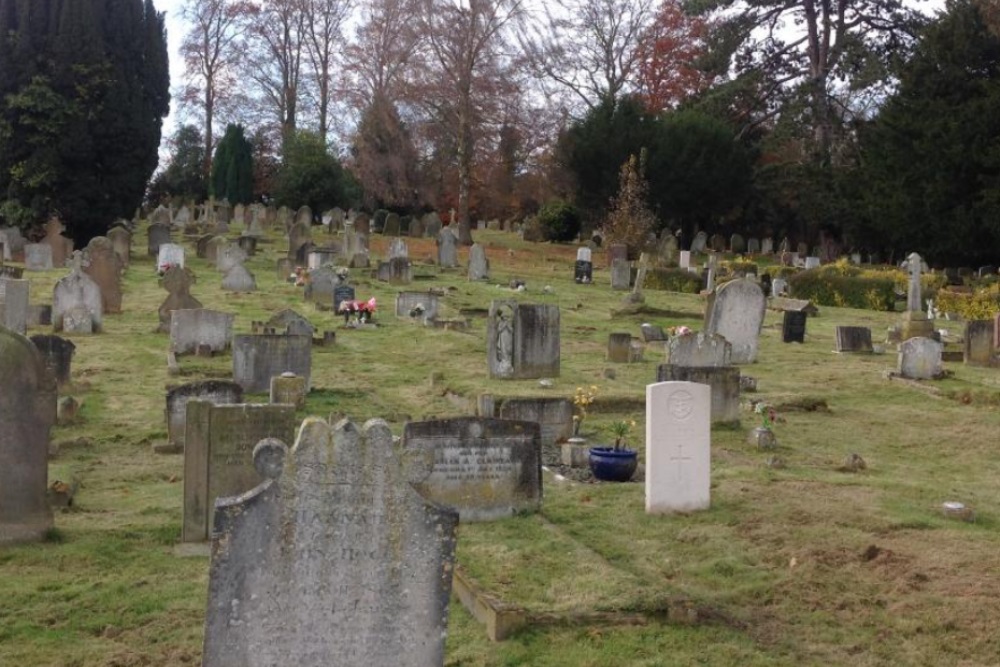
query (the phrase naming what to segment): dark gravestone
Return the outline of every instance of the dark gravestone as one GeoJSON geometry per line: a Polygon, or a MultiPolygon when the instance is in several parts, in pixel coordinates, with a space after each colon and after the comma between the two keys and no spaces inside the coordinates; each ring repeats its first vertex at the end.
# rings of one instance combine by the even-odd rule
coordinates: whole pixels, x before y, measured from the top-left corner
{"type": "Polygon", "coordinates": [[[160,245],[170,243],[171,241],[171,228],[168,224],[152,223],[148,229],[148,243],[147,248],[149,257],[158,257],[160,245]]]}
{"type": "Polygon", "coordinates": [[[611,333],[609,336],[607,350],[607,361],[614,363],[628,363],[630,360],[631,340],[632,340],[630,333],[611,333]]]}
{"type": "Polygon", "coordinates": [[[782,339],[784,343],[790,343],[795,342],[800,343],[804,343],[808,314],[802,311],[785,311],[783,316],[782,333],[782,339]]]}
{"type": "Polygon", "coordinates": [[[3,385],[0,395],[0,546],[42,539],[52,526],[52,516],[46,497],[50,429],[56,418],[56,391],[55,384],[35,346],[26,337],[0,327],[0,375],[3,385]]]}
{"type": "Polygon", "coordinates": [[[335,312],[340,312],[340,307],[342,302],[355,300],[356,296],[355,288],[349,285],[338,285],[333,290],[333,307],[335,312]]]}
{"type": "Polygon", "coordinates": [[[520,305],[515,301],[492,301],[490,309],[487,331],[488,364],[490,377],[508,379],[525,379],[558,377],[560,370],[560,315],[558,305],[520,305]]]}
{"type": "Polygon", "coordinates": [[[285,372],[291,372],[306,379],[307,389],[310,385],[312,340],[310,336],[296,335],[249,335],[233,336],[233,379],[249,393],[260,393],[269,392],[271,379],[285,372]]]}
{"type": "Polygon", "coordinates": [[[191,400],[186,403],[184,450],[184,492],[182,542],[204,542],[210,537],[214,503],[217,497],[238,495],[253,488],[258,481],[252,462],[252,452],[255,444],[264,438],[273,437],[290,440],[295,433],[294,406],[238,404],[217,405],[204,401],[191,400]]]}
{"type": "Polygon", "coordinates": [[[657,382],[675,381],[690,382],[708,385],[711,391],[711,423],[735,424],[740,421],[740,372],[738,367],[732,366],[712,367],[708,366],[696,367],[688,367],[669,364],[660,364],[657,369],[657,382]]]}
{"type": "Polygon", "coordinates": [[[873,351],[870,327],[836,326],[836,352],[847,352],[870,353],[873,351]]]}
{"type": "Polygon", "coordinates": [[[193,400],[209,402],[214,405],[233,404],[241,403],[243,399],[243,391],[239,385],[229,381],[208,380],[185,384],[171,388],[167,391],[165,412],[169,445],[179,450],[183,450],[185,441],[186,417],[186,409],[187,403],[193,400]]]}
{"type": "Polygon", "coordinates": [[[995,322],[991,320],[973,320],[967,322],[965,328],[963,358],[965,364],[983,366],[991,366],[994,362],[995,350],[994,346],[995,330],[995,322]]]}
{"type": "Polygon", "coordinates": [[[593,267],[592,262],[588,261],[576,260],[574,268],[574,279],[577,284],[590,284],[593,280],[593,267]]]}
{"type": "Polygon", "coordinates": [[[462,522],[495,520],[539,509],[542,500],[541,447],[539,424],[530,422],[467,417],[454,419],[409,423],[404,426],[403,438],[404,448],[429,452],[434,462],[430,475],[414,487],[427,499],[458,511],[462,522]]]}
{"type": "Polygon", "coordinates": [[[280,442],[265,440],[256,446],[254,462],[264,481],[242,497],[217,500],[202,667],[273,667],[279,665],[337,665],[341,667],[440,667],[443,663],[458,514],[425,501],[411,486],[428,472],[406,465],[388,427],[382,420],[369,421],[361,430],[346,420],[333,427],[318,419],[307,419],[291,452],[280,442]]]}
{"type": "Polygon", "coordinates": [[[58,385],[64,385],[69,383],[71,375],[71,363],[75,350],[75,345],[69,340],[53,335],[37,335],[30,338],[38,350],[46,367],[58,385]]]}
{"type": "Polygon", "coordinates": [[[644,342],[663,342],[668,341],[668,337],[662,327],[646,323],[645,323],[640,326],[641,332],[644,342]]]}

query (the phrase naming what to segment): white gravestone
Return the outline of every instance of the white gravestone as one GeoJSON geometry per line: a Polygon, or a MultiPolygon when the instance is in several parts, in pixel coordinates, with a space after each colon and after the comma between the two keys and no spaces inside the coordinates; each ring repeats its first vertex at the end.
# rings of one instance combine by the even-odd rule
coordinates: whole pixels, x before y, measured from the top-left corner
{"type": "Polygon", "coordinates": [[[176,266],[182,268],[185,266],[185,255],[184,248],[178,244],[164,243],[159,246],[158,253],[157,266],[159,271],[164,271],[170,266],[176,266]]]}
{"type": "Polygon", "coordinates": [[[662,382],[646,386],[646,427],[645,484],[646,510],[648,514],[691,511],[707,509],[710,504],[710,431],[711,391],[709,385],[687,382],[662,382]]]}

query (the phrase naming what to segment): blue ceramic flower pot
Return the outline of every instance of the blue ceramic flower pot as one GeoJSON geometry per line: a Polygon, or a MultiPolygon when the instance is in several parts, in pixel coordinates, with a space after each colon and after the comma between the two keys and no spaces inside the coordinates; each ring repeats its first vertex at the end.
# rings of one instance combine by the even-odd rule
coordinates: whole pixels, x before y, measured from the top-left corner
{"type": "Polygon", "coordinates": [[[589,450],[589,462],[590,468],[595,478],[602,481],[626,482],[632,478],[638,463],[636,450],[627,449],[615,450],[611,447],[594,447],[589,450]]]}

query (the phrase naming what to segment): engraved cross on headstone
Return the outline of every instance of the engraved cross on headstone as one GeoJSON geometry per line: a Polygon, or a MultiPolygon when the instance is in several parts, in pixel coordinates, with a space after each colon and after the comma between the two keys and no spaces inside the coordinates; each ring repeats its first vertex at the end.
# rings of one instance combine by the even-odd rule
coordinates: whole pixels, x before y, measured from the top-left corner
{"type": "Polygon", "coordinates": [[[682,470],[683,462],[692,460],[691,456],[683,456],[683,443],[678,443],[677,448],[677,455],[669,457],[669,461],[677,461],[676,472],[677,481],[680,481],[682,476],[682,470]]]}

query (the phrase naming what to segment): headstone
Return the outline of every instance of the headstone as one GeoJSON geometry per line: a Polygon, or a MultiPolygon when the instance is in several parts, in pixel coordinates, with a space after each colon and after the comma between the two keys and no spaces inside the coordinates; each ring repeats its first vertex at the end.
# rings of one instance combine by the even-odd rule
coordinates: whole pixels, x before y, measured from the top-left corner
{"type": "Polygon", "coordinates": [[[429,292],[402,292],[396,295],[395,311],[396,317],[409,318],[418,318],[424,321],[431,321],[437,318],[439,306],[439,299],[436,294],[429,292]]]}
{"type": "Polygon", "coordinates": [[[158,271],[163,272],[167,269],[176,266],[185,267],[185,254],[183,246],[171,243],[164,243],[159,246],[157,264],[158,271]]]}
{"type": "Polygon", "coordinates": [[[26,280],[19,280],[0,277],[0,326],[4,327],[21,335],[25,335],[27,330],[30,282],[26,280]]]}
{"type": "Polygon", "coordinates": [[[203,401],[215,405],[238,404],[243,402],[243,390],[238,384],[229,381],[215,380],[205,380],[181,385],[169,389],[166,394],[166,406],[165,413],[166,417],[168,444],[180,451],[184,449],[186,425],[187,403],[191,401],[203,401]]]}
{"type": "Polygon", "coordinates": [[[787,280],[780,278],[774,278],[771,284],[771,296],[776,297],[787,295],[789,292],[787,280]]]}
{"type": "Polygon", "coordinates": [[[988,277],[989,276],[993,276],[997,274],[997,267],[993,265],[980,266],[977,273],[980,278],[988,277]]]}
{"type": "Polygon", "coordinates": [[[706,385],[688,382],[663,382],[646,386],[646,428],[645,483],[646,512],[650,514],[701,510],[709,508],[711,467],[710,390],[706,385]]]}
{"type": "Polygon", "coordinates": [[[303,205],[297,210],[294,219],[294,224],[302,224],[311,227],[313,220],[313,213],[310,207],[306,205],[303,205]]]}
{"type": "Polygon", "coordinates": [[[520,305],[515,301],[493,301],[490,306],[487,335],[489,377],[507,379],[553,378],[559,376],[560,358],[560,319],[558,305],[520,305]]]}
{"type": "Polygon", "coordinates": [[[269,394],[269,403],[274,404],[281,404],[292,405],[297,410],[304,408],[307,394],[305,379],[290,372],[286,372],[271,378],[269,394]]]}
{"type": "Polygon", "coordinates": [[[345,667],[428,667],[444,665],[444,648],[458,518],[457,513],[426,502],[412,487],[427,471],[403,461],[386,423],[372,419],[360,430],[346,420],[333,427],[318,418],[304,421],[296,444],[289,452],[283,443],[265,440],[256,447],[254,462],[265,481],[243,497],[221,499],[217,504],[203,655],[203,667],[261,667],[265,665],[339,665],[345,667]]]}
{"type": "Polygon", "coordinates": [[[450,268],[458,266],[457,247],[457,238],[449,226],[442,229],[437,237],[438,257],[438,264],[443,268],[450,268]]]}
{"type": "Polygon", "coordinates": [[[389,259],[398,258],[408,258],[408,247],[406,242],[401,238],[391,238],[388,249],[388,255],[389,259]]]}
{"type": "Polygon", "coordinates": [[[51,248],[48,244],[40,243],[35,244],[25,244],[24,250],[25,269],[29,271],[37,271],[48,270],[54,268],[51,248]]]}
{"type": "Polygon", "coordinates": [[[213,506],[218,498],[238,495],[252,489],[257,481],[251,454],[256,443],[265,438],[291,439],[295,429],[294,409],[288,405],[226,404],[216,405],[208,401],[188,400],[185,407],[183,517],[182,542],[205,542],[211,534],[213,525],[213,506]]]}
{"type": "Polygon", "coordinates": [[[158,332],[169,333],[171,329],[171,315],[172,311],[181,309],[190,310],[202,308],[202,304],[190,294],[190,287],[196,280],[194,274],[187,268],[176,267],[167,271],[159,282],[160,286],[168,292],[168,296],[160,306],[158,310],[159,322],[158,332]]]}
{"type": "Polygon", "coordinates": [[[266,326],[273,328],[279,332],[283,332],[289,335],[300,335],[312,337],[315,332],[315,327],[310,323],[308,319],[291,309],[283,309],[274,315],[267,321],[266,326]]]}
{"type": "Polygon", "coordinates": [[[352,301],[356,299],[355,287],[347,284],[338,284],[333,288],[332,295],[332,300],[334,312],[340,313],[341,304],[346,301],[352,301]]]}
{"type": "Polygon", "coordinates": [[[677,381],[702,384],[710,386],[710,421],[714,424],[738,424],[740,420],[740,373],[738,368],[734,366],[712,367],[708,366],[696,367],[679,366],[674,364],[660,364],[657,369],[657,382],[677,381]]]}
{"type": "Polygon", "coordinates": [[[873,350],[872,346],[871,331],[869,327],[837,326],[835,332],[837,352],[848,352],[871,353],[873,350]]]}
{"type": "Polygon", "coordinates": [[[804,269],[809,270],[819,268],[821,265],[820,257],[810,256],[805,257],[805,264],[804,269]]]}
{"type": "Polygon", "coordinates": [[[622,259],[617,257],[612,261],[611,268],[611,286],[613,290],[628,290],[630,286],[631,276],[631,270],[630,265],[627,259],[622,259]]]}
{"type": "Polygon", "coordinates": [[[170,224],[172,220],[172,215],[170,209],[161,204],[150,214],[149,218],[150,224],[170,224]]]}
{"type": "Polygon", "coordinates": [[[419,217],[414,217],[409,221],[408,234],[409,238],[419,238],[424,236],[424,223],[419,217]]]}
{"type": "Polygon", "coordinates": [[[257,288],[255,279],[252,273],[242,264],[238,263],[231,267],[225,274],[222,280],[221,286],[223,290],[237,292],[249,292],[256,291],[257,288]]]}
{"type": "Polygon", "coordinates": [[[112,243],[108,238],[99,236],[91,239],[86,249],[88,262],[83,270],[99,287],[102,299],[102,310],[104,314],[114,314],[122,312],[122,294],[121,275],[123,267],[120,259],[114,250],[112,243]]]}
{"type": "Polygon", "coordinates": [[[209,233],[201,236],[197,239],[195,244],[196,256],[201,259],[206,259],[208,252],[208,243],[215,237],[209,233]]]}
{"type": "Polygon", "coordinates": [[[354,219],[354,228],[357,233],[363,235],[367,238],[371,233],[371,221],[369,215],[363,212],[359,212],[354,219]]]}
{"type": "Polygon", "coordinates": [[[61,232],[65,231],[65,227],[57,217],[51,217],[46,225],[46,235],[41,242],[50,245],[52,252],[52,263],[54,267],[59,268],[64,267],[67,261],[73,253],[73,241],[63,236],[61,232]]]}
{"type": "Polygon", "coordinates": [[[469,254],[468,279],[471,281],[485,280],[489,278],[489,263],[486,257],[485,249],[479,243],[475,243],[471,246],[469,254]]]}
{"type": "Polygon", "coordinates": [[[99,286],[78,268],[75,268],[71,274],[59,280],[53,289],[53,308],[52,321],[55,332],[62,331],[84,333],[94,333],[102,331],[102,312],[103,308],[102,295],[99,286]]]}
{"type": "Polygon", "coordinates": [[[730,252],[737,254],[743,254],[746,250],[746,243],[743,236],[737,233],[733,233],[730,239],[730,252]]]}
{"type": "Polygon", "coordinates": [[[46,368],[59,386],[69,384],[71,376],[71,363],[75,348],[75,344],[69,340],[53,335],[35,335],[30,339],[37,349],[46,368]]]}
{"type": "Polygon", "coordinates": [[[296,222],[289,230],[288,234],[289,240],[288,257],[294,261],[299,253],[300,248],[311,241],[311,225],[301,222],[296,222]]]}
{"type": "Polygon", "coordinates": [[[709,240],[709,246],[712,251],[719,253],[725,252],[727,243],[725,237],[717,233],[711,236],[709,240]]]}
{"type": "Polygon", "coordinates": [[[397,257],[391,259],[387,262],[380,263],[377,272],[377,279],[384,282],[397,285],[402,285],[409,284],[412,280],[412,271],[410,261],[404,257],[397,257]]]}
{"type": "Polygon", "coordinates": [[[122,267],[128,267],[130,262],[130,256],[132,235],[129,231],[120,226],[115,226],[108,231],[107,236],[111,243],[114,254],[118,257],[122,267]]]}
{"type": "Polygon", "coordinates": [[[437,238],[442,228],[442,221],[436,212],[428,212],[423,219],[424,236],[428,238],[437,238]]]}
{"type": "Polygon", "coordinates": [[[691,251],[679,251],[679,268],[687,270],[691,269],[691,251]]]}
{"type": "Polygon", "coordinates": [[[400,236],[401,230],[401,223],[400,216],[394,212],[389,212],[384,221],[383,231],[383,235],[396,237],[400,236]]]}
{"type": "Polygon", "coordinates": [[[965,364],[980,366],[990,366],[995,364],[996,350],[994,345],[995,333],[995,320],[972,320],[967,322],[965,326],[963,358],[965,364]]]}
{"type": "Polygon", "coordinates": [[[721,334],[732,346],[732,361],[736,364],[752,363],[756,360],[759,336],[763,322],[766,306],[766,299],[759,285],[749,278],[730,280],[712,293],[708,302],[705,321],[705,332],[721,334]]]}
{"type": "Polygon", "coordinates": [[[171,350],[177,355],[192,354],[198,351],[199,347],[206,347],[214,353],[221,353],[227,350],[231,342],[235,315],[202,308],[195,309],[176,309],[171,311],[170,336],[171,350]]]}
{"type": "Polygon", "coordinates": [[[578,284],[588,284],[592,283],[593,275],[592,252],[589,247],[582,247],[577,250],[577,256],[574,268],[574,281],[578,284]]]}
{"type": "Polygon", "coordinates": [[[4,387],[0,394],[0,547],[17,543],[42,540],[52,527],[53,522],[46,495],[48,484],[49,431],[56,418],[56,390],[54,381],[37,350],[28,339],[12,331],[0,328],[0,375],[4,387]]]}
{"type": "Polygon", "coordinates": [[[898,357],[898,370],[900,375],[905,378],[916,379],[934,379],[942,376],[942,360],[943,344],[930,338],[920,337],[914,337],[903,341],[900,345],[898,357]]]}
{"type": "Polygon", "coordinates": [[[542,446],[551,445],[564,441],[573,436],[574,422],[574,407],[571,399],[551,397],[533,397],[531,398],[508,398],[503,400],[499,406],[498,415],[500,419],[535,423],[539,425],[542,446]]]}
{"type": "Polygon", "coordinates": [[[658,259],[661,264],[671,264],[677,259],[679,248],[677,237],[666,228],[662,234],[662,238],[658,246],[658,259]]]}
{"type": "Polygon", "coordinates": [[[2,257],[7,260],[11,260],[17,255],[24,251],[26,241],[22,235],[20,229],[16,227],[0,227],[0,240],[3,240],[5,247],[5,255],[2,257]]]}
{"type": "Polygon", "coordinates": [[[751,255],[756,255],[761,253],[761,243],[759,239],[753,237],[747,240],[747,252],[751,255]]]}
{"type": "Polygon", "coordinates": [[[669,364],[686,367],[720,367],[729,366],[732,362],[732,346],[723,336],[715,334],[708,334],[701,332],[690,332],[673,337],[667,344],[667,353],[669,364]]]}
{"type": "Polygon", "coordinates": [[[632,338],[630,333],[609,333],[607,352],[607,361],[613,363],[629,363],[631,360],[631,348],[632,338]]]}
{"type": "Polygon", "coordinates": [[[808,255],[809,251],[808,246],[805,242],[800,242],[797,244],[796,251],[797,255],[802,256],[808,255]]]}
{"type": "Polygon", "coordinates": [[[242,266],[247,259],[245,252],[238,245],[230,243],[227,240],[225,244],[218,247],[216,258],[216,267],[224,276],[233,268],[237,266],[242,266]]]}
{"type": "Polygon", "coordinates": [[[804,343],[808,314],[803,311],[784,311],[782,330],[782,343],[804,343]]]}
{"type": "Polygon", "coordinates": [[[426,499],[458,511],[461,522],[490,521],[538,510],[542,500],[541,451],[540,431],[537,423],[468,417],[453,419],[406,423],[402,439],[405,450],[425,453],[433,462],[430,475],[414,487],[426,499]]]}
{"type": "Polygon", "coordinates": [[[149,226],[148,231],[148,243],[147,248],[149,256],[158,256],[160,246],[171,242],[171,227],[167,224],[162,224],[154,223],[149,226]]]}
{"type": "Polygon", "coordinates": [[[182,205],[176,214],[173,219],[173,225],[176,227],[182,228],[194,221],[190,210],[186,205],[182,205]]]}
{"type": "Polygon", "coordinates": [[[270,379],[284,372],[291,372],[306,378],[307,388],[310,387],[312,337],[297,335],[252,335],[237,335],[233,337],[233,377],[248,393],[261,393],[270,391],[270,379]]]}
{"type": "Polygon", "coordinates": [[[699,231],[695,236],[691,244],[690,251],[697,253],[704,253],[706,249],[708,241],[708,237],[707,233],[703,231],[699,231]]]}
{"type": "Polygon", "coordinates": [[[242,250],[247,257],[251,257],[256,255],[258,239],[255,235],[244,234],[238,237],[237,242],[238,247],[242,250]]]}
{"type": "MultiPolygon", "coordinates": [[[[223,236],[211,236],[205,243],[204,258],[210,263],[215,264],[216,268],[219,269],[220,259],[223,254],[231,245],[229,240],[223,236]]],[[[224,263],[231,261],[231,257],[227,257],[222,260],[224,263]]]]}
{"type": "Polygon", "coordinates": [[[304,295],[305,300],[314,303],[317,308],[325,310],[335,306],[334,299],[334,292],[339,282],[339,278],[333,268],[326,266],[309,272],[309,279],[304,295]]]}
{"type": "Polygon", "coordinates": [[[628,249],[627,245],[620,243],[616,243],[608,246],[607,251],[607,259],[609,267],[613,267],[616,260],[628,261],[628,249]]]}

